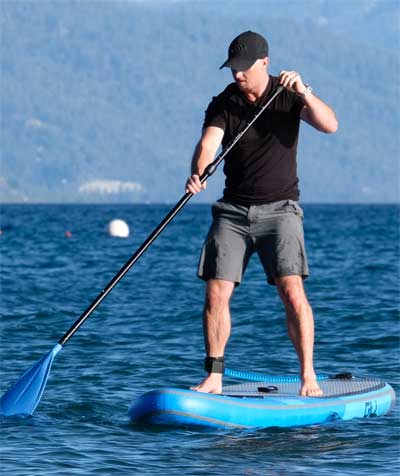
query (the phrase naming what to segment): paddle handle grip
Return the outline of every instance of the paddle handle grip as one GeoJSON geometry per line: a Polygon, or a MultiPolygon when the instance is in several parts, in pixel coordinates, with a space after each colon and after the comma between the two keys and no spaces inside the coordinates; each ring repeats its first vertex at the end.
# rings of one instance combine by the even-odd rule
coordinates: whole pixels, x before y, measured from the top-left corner
{"type": "MultiPolygon", "coordinates": [[[[143,254],[160,234],[192,197],[194,193],[186,192],[174,207],[165,217],[162,221],[152,232],[101,292],[62,337],[58,342],[62,347],[77,331],[86,320],[111,291],[143,254]]],[[[209,164],[200,178],[200,182],[203,183],[215,172],[218,166],[230,151],[240,139],[254,123],[275,98],[283,89],[283,86],[278,86],[274,94],[269,100],[246,126],[224,149],[217,157],[214,161],[209,164]]]]}

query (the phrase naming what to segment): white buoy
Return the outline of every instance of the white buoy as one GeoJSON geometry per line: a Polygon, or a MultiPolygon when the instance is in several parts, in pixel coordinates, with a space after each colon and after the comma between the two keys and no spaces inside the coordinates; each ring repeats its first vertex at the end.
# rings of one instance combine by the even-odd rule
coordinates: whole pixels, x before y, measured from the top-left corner
{"type": "Polygon", "coordinates": [[[126,238],[128,237],[130,232],[129,227],[126,222],[120,219],[113,219],[108,225],[108,231],[109,235],[115,237],[126,238]]]}

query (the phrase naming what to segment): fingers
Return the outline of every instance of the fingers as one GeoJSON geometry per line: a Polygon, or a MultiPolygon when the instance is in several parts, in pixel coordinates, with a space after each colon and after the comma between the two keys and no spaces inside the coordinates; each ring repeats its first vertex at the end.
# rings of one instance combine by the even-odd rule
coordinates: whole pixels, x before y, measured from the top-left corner
{"type": "Polygon", "coordinates": [[[305,88],[304,84],[299,73],[295,71],[281,71],[279,77],[280,81],[279,81],[282,86],[286,89],[292,92],[299,93],[299,94],[303,92],[305,88]]]}
{"type": "Polygon", "coordinates": [[[185,190],[187,194],[189,192],[195,194],[201,191],[202,190],[206,189],[206,183],[205,181],[202,185],[200,181],[199,175],[195,174],[188,178],[188,179],[186,183],[185,190]]]}

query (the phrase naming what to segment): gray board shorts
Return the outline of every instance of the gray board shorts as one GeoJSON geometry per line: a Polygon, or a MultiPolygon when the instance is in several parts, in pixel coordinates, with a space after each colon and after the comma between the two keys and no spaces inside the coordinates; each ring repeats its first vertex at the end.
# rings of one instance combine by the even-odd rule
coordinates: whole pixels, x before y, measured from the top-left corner
{"type": "Polygon", "coordinates": [[[291,200],[284,200],[262,205],[243,206],[232,203],[222,198],[213,204],[212,209],[213,221],[203,246],[197,272],[198,277],[206,281],[210,279],[220,279],[234,282],[237,287],[240,283],[252,253],[257,252],[266,274],[268,283],[274,286],[276,277],[295,275],[300,276],[304,279],[309,275],[307,259],[304,241],[303,222],[303,212],[297,201],[291,200]]]}

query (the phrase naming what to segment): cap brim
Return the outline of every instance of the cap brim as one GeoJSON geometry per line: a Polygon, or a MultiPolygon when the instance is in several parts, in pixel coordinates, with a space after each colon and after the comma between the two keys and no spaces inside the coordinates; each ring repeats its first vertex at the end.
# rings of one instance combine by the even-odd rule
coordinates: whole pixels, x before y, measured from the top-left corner
{"type": "Polygon", "coordinates": [[[219,69],[226,67],[236,70],[241,71],[245,71],[251,67],[257,60],[248,60],[240,58],[233,58],[229,59],[229,57],[221,66],[219,69]]]}

